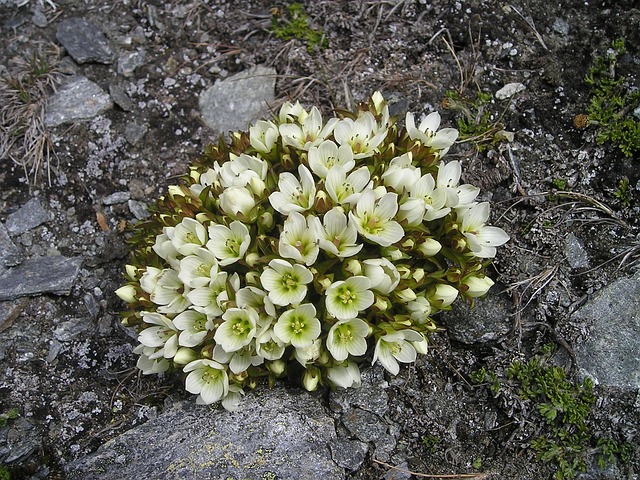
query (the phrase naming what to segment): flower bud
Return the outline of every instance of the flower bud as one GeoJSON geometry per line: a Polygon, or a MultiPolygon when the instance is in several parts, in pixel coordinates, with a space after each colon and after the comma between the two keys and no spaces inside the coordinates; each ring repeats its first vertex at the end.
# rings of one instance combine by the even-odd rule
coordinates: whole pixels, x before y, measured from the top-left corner
{"type": "Polygon", "coordinates": [[[173,359],[174,362],[179,365],[185,365],[192,361],[196,360],[198,357],[197,353],[191,349],[186,347],[180,347],[176,353],[173,359]]]}
{"type": "Polygon", "coordinates": [[[137,278],[137,273],[138,269],[136,266],[127,264],[125,267],[126,274],[129,279],[135,281],[137,278]]]}
{"type": "Polygon", "coordinates": [[[168,193],[170,197],[180,196],[184,196],[184,193],[179,185],[170,185],[168,188],[168,193]]]}
{"type": "Polygon", "coordinates": [[[418,342],[411,342],[412,345],[418,354],[427,354],[428,350],[428,342],[426,338],[421,334],[423,336],[423,340],[418,342]]]}
{"type": "Polygon", "coordinates": [[[476,276],[470,276],[463,280],[460,285],[461,291],[466,295],[473,298],[480,297],[486,294],[489,289],[493,286],[494,282],[490,278],[485,276],[481,278],[476,276]]]}
{"type": "Polygon", "coordinates": [[[261,214],[258,220],[258,225],[265,231],[269,231],[273,228],[274,224],[274,219],[273,214],[269,211],[265,211],[265,212],[261,214]]]}
{"type": "Polygon", "coordinates": [[[411,319],[421,324],[427,321],[428,318],[431,313],[431,305],[428,299],[422,296],[418,296],[415,300],[408,303],[406,307],[410,314],[411,319]]]}
{"type": "Polygon", "coordinates": [[[429,299],[433,305],[439,308],[447,307],[453,303],[457,297],[459,292],[456,288],[450,285],[446,284],[438,284],[429,299]]]}
{"type": "Polygon", "coordinates": [[[262,198],[267,197],[268,191],[265,184],[263,180],[256,176],[252,176],[249,181],[249,186],[255,197],[262,198]]]}
{"type": "Polygon", "coordinates": [[[452,250],[457,253],[463,253],[467,248],[467,242],[465,238],[461,237],[457,237],[457,238],[452,239],[451,246],[452,250]]]}
{"type": "Polygon", "coordinates": [[[418,268],[413,271],[412,276],[412,277],[415,281],[419,283],[424,279],[425,275],[425,270],[422,268],[418,268]]]}
{"type": "Polygon", "coordinates": [[[318,386],[320,378],[320,373],[318,369],[313,367],[306,371],[303,378],[302,383],[304,387],[307,391],[311,392],[316,390],[318,386]]]}
{"type": "Polygon", "coordinates": [[[442,247],[439,242],[432,238],[426,238],[418,247],[418,252],[419,252],[426,257],[430,257],[436,255],[440,251],[442,247]]]}
{"type": "Polygon", "coordinates": [[[260,275],[258,272],[254,271],[249,271],[245,276],[246,283],[247,285],[260,286],[260,275]]]}
{"type": "Polygon", "coordinates": [[[258,253],[255,252],[251,252],[245,255],[245,261],[249,267],[254,267],[261,257],[258,253]]]}
{"type": "Polygon", "coordinates": [[[415,240],[414,240],[411,238],[407,238],[402,242],[401,246],[406,249],[410,250],[414,248],[415,244],[415,240]]]}
{"type": "Polygon", "coordinates": [[[409,266],[405,265],[399,265],[397,268],[399,274],[401,279],[406,280],[410,278],[411,276],[411,270],[409,266]]]}
{"type": "Polygon", "coordinates": [[[375,301],[372,307],[375,311],[382,312],[386,311],[389,307],[389,302],[386,297],[378,296],[380,295],[375,295],[375,301]]]}
{"type": "Polygon", "coordinates": [[[408,288],[405,289],[400,291],[398,291],[394,292],[395,296],[395,297],[399,302],[406,303],[413,301],[417,298],[415,293],[412,289],[408,288]]]}
{"type": "Polygon", "coordinates": [[[384,257],[389,259],[392,261],[397,261],[403,258],[403,254],[398,248],[394,247],[386,247],[381,249],[381,252],[384,257]]]}
{"type": "Polygon", "coordinates": [[[316,194],[314,205],[315,212],[318,214],[323,214],[331,210],[333,206],[331,201],[327,194],[323,190],[319,190],[316,194]]]}
{"type": "Polygon", "coordinates": [[[249,219],[251,210],[255,207],[256,203],[254,198],[250,191],[243,187],[232,186],[225,189],[219,196],[220,208],[229,215],[235,218],[241,216],[246,219],[249,219]]]}
{"type": "Polygon", "coordinates": [[[285,371],[286,367],[286,363],[283,360],[280,359],[272,361],[266,362],[266,366],[274,375],[278,376],[282,375],[285,371]]]}
{"type": "Polygon", "coordinates": [[[354,276],[356,276],[361,275],[362,271],[362,267],[361,263],[357,260],[353,259],[349,259],[344,265],[344,270],[350,274],[354,276]]]}
{"type": "Polygon", "coordinates": [[[456,283],[460,281],[462,274],[462,270],[458,267],[450,267],[446,272],[445,276],[447,280],[448,281],[452,283],[456,283]]]}
{"type": "Polygon", "coordinates": [[[397,268],[386,258],[380,258],[378,259],[370,259],[362,261],[363,271],[363,275],[370,279],[371,283],[371,289],[386,295],[392,292],[397,286],[400,280],[400,274],[397,268]]]}
{"type": "Polygon", "coordinates": [[[115,291],[116,295],[125,302],[130,303],[134,302],[137,298],[136,297],[136,289],[131,285],[125,285],[115,291]]]}

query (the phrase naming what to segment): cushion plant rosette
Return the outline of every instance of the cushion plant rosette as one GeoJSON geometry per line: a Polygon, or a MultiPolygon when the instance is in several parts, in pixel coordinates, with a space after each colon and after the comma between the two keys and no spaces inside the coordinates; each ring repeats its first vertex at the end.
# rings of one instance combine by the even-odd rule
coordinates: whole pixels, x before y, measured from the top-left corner
{"type": "Polygon", "coordinates": [[[270,384],[280,377],[297,378],[308,391],[322,384],[345,388],[359,386],[361,362],[379,362],[390,374],[398,374],[399,363],[410,363],[427,350],[428,334],[436,329],[432,314],[448,308],[457,297],[472,299],[486,293],[493,283],[485,274],[486,263],[509,238],[502,229],[487,225],[490,204],[475,202],[480,190],[471,184],[460,184],[461,162],[442,160],[458,136],[457,129],[440,128],[440,114],[432,112],[417,125],[412,113],[406,115],[404,128],[399,128],[380,92],[376,92],[366,104],[325,121],[316,106],[307,111],[299,104],[285,103],[273,120],[260,120],[246,132],[233,132],[230,142],[209,146],[181,184],[173,186],[152,208],[152,219],[136,225],[130,241],[133,247],[130,265],[126,265],[127,284],[115,292],[129,304],[122,323],[139,328],[138,366],[146,375],[178,368],[186,374],[186,390],[197,395],[197,402],[208,404],[221,401],[228,410],[236,407],[245,388],[254,388],[260,378],[267,378],[270,384]]]}

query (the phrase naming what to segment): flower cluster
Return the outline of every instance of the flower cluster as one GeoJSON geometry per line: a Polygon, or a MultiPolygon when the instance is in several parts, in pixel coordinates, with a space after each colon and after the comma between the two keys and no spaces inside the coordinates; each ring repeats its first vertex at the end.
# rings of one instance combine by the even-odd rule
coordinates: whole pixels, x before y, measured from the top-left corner
{"type": "Polygon", "coordinates": [[[307,111],[299,104],[285,103],[276,118],[259,121],[246,132],[233,132],[231,142],[210,145],[182,184],[170,187],[168,194],[157,202],[151,220],[138,225],[131,241],[134,247],[127,275],[129,282],[115,293],[129,304],[124,323],[139,328],[138,366],[146,375],[180,367],[186,374],[186,390],[197,395],[200,403],[222,402],[227,409],[236,407],[245,388],[253,388],[262,376],[272,382],[279,377],[298,378],[309,391],[324,383],[344,388],[360,385],[359,363],[366,360],[379,363],[392,374],[398,374],[399,363],[408,363],[427,350],[427,335],[436,329],[432,314],[448,308],[458,296],[470,299],[484,295],[493,283],[484,273],[486,263],[509,238],[502,229],[487,225],[490,204],[475,202],[480,190],[469,184],[460,184],[461,163],[441,160],[457,138],[457,129],[441,128],[439,113],[429,114],[416,126],[413,114],[407,113],[404,128],[398,127],[380,93],[375,93],[366,105],[325,121],[317,107],[307,111]]]}

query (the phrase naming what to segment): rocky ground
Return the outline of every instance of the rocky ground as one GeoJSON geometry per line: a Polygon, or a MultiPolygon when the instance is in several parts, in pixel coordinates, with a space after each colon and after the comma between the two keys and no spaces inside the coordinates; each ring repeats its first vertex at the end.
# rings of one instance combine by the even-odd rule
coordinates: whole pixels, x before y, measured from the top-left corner
{"type": "MultiPolygon", "coordinates": [[[[541,479],[568,469],[558,462],[584,459],[588,471],[579,478],[634,479],[640,469],[640,360],[639,183],[638,154],[626,156],[613,143],[596,144],[597,124],[576,130],[573,116],[587,113],[591,88],[583,79],[598,55],[606,55],[614,39],[625,38],[627,52],[619,57],[617,71],[627,92],[638,88],[640,13],[631,1],[519,2],[422,0],[302,2],[309,23],[298,31],[288,2],[180,0],[162,2],[87,0],[5,1],[0,1],[0,71],[2,75],[0,193],[0,435],[0,478],[368,478],[422,478],[426,475],[477,474],[469,478],[541,479]],[[473,309],[461,305],[439,319],[444,331],[433,336],[431,351],[392,379],[377,368],[367,370],[362,390],[306,394],[289,385],[248,395],[246,410],[234,414],[193,406],[178,376],[142,377],[135,368],[135,334],[120,326],[118,312],[122,305],[113,292],[120,285],[127,256],[126,227],[147,216],[146,207],[182,174],[208,143],[227,130],[240,128],[287,99],[321,107],[325,113],[364,100],[377,89],[383,92],[394,114],[441,112],[446,127],[464,118],[481,127],[453,148],[448,157],[463,161],[467,181],[483,187],[483,199],[493,202],[493,222],[511,235],[490,269],[497,286],[473,309]],[[556,377],[544,384],[561,391],[556,421],[545,421],[541,398],[524,395],[513,362],[533,359],[543,368],[561,365],[572,384],[556,377]],[[593,406],[584,413],[587,439],[560,439],[561,418],[587,395],[576,386],[586,377],[595,379],[593,406]],[[537,462],[534,446],[541,436],[560,445],[537,462]],[[610,451],[612,456],[598,466],[597,458],[610,451]]],[[[638,100],[625,114],[638,120],[638,100]]]]}

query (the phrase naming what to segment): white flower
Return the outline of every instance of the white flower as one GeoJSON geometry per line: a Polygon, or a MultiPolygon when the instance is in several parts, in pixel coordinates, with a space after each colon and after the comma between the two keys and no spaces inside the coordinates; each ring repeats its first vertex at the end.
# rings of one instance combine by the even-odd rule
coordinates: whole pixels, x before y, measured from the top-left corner
{"type": "Polygon", "coordinates": [[[257,287],[249,286],[239,289],[236,293],[236,303],[239,308],[245,308],[252,307],[260,312],[263,311],[270,317],[274,317],[276,315],[275,308],[273,304],[267,295],[267,293],[257,287]]]}
{"type": "Polygon", "coordinates": [[[229,387],[228,394],[223,398],[222,403],[223,408],[228,411],[232,412],[238,410],[241,402],[242,396],[244,395],[244,391],[238,386],[232,383],[229,387]]]}
{"type": "Polygon", "coordinates": [[[400,274],[394,265],[387,258],[380,258],[376,259],[367,259],[362,262],[365,276],[371,280],[371,289],[377,291],[382,294],[387,295],[394,291],[400,280],[400,274]]]}
{"type": "Polygon", "coordinates": [[[348,277],[345,281],[338,281],[333,283],[326,291],[326,308],[329,313],[340,320],[347,320],[357,317],[358,313],[366,309],[372,305],[374,301],[374,294],[370,290],[371,286],[371,282],[367,277],[361,276],[348,277]]]}
{"type": "Polygon", "coordinates": [[[163,259],[169,262],[172,267],[175,267],[179,261],[177,260],[178,252],[174,246],[168,234],[169,233],[173,234],[174,227],[164,227],[163,233],[157,236],[153,248],[154,252],[163,259]]]}
{"type": "Polygon", "coordinates": [[[375,202],[375,193],[371,190],[367,190],[361,196],[356,205],[356,210],[349,213],[350,219],[353,223],[360,234],[372,242],[385,247],[399,241],[404,235],[404,231],[400,224],[393,219],[398,210],[397,198],[397,194],[393,193],[386,193],[375,202]]]}
{"type": "Polygon", "coordinates": [[[465,293],[469,297],[475,298],[485,295],[494,283],[489,277],[485,276],[481,278],[477,276],[471,276],[464,279],[460,284],[461,291],[465,293]]]}
{"type": "Polygon", "coordinates": [[[227,188],[219,195],[219,204],[221,209],[231,217],[243,220],[252,220],[252,211],[256,205],[256,201],[251,191],[244,187],[232,186],[227,188]]]}
{"type": "Polygon", "coordinates": [[[426,297],[422,296],[417,296],[416,299],[410,302],[405,306],[410,313],[410,319],[420,324],[425,323],[428,319],[431,312],[431,305],[429,301],[426,297]]]}
{"type": "Polygon", "coordinates": [[[186,217],[172,230],[168,230],[167,234],[171,240],[174,247],[181,255],[191,255],[196,248],[204,246],[207,240],[207,232],[205,226],[193,218],[186,217]]]}
{"type": "Polygon", "coordinates": [[[192,310],[186,310],[178,315],[173,319],[173,323],[177,329],[181,330],[178,341],[181,346],[190,347],[198,346],[204,339],[213,327],[213,323],[207,319],[205,314],[192,310]]]}
{"type": "Polygon", "coordinates": [[[424,221],[431,221],[446,216],[451,210],[451,208],[445,208],[446,198],[446,189],[435,188],[435,182],[431,174],[425,174],[416,182],[408,188],[409,197],[399,206],[398,220],[406,220],[408,224],[413,226],[421,224],[424,221]]]}
{"type": "Polygon", "coordinates": [[[226,266],[236,262],[243,258],[251,242],[251,238],[248,227],[238,220],[231,222],[229,227],[222,225],[210,225],[208,229],[210,239],[206,245],[219,261],[220,266],[226,266]]]}
{"type": "Polygon", "coordinates": [[[454,143],[458,136],[458,130],[451,128],[447,128],[437,131],[440,124],[441,118],[438,112],[434,112],[423,118],[418,128],[415,127],[415,123],[414,116],[411,112],[407,112],[405,121],[407,132],[412,140],[419,140],[425,145],[439,151],[440,158],[445,155],[449,149],[454,143]]]}
{"type": "Polygon", "coordinates": [[[317,146],[331,134],[338,120],[332,117],[323,128],[322,121],[322,116],[317,107],[313,107],[309,115],[303,120],[301,125],[290,123],[281,124],[279,129],[284,145],[289,145],[307,151],[313,146],[317,146]]]}
{"type": "Polygon", "coordinates": [[[302,348],[295,348],[294,355],[295,359],[303,366],[305,366],[309,363],[313,362],[319,358],[323,354],[322,339],[315,339],[310,346],[302,348]]]}
{"type": "Polygon", "coordinates": [[[372,364],[379,360],[383,367],[393,375],[397,375],[399,371],[398,361],[404,363],[410,363],[415,361],[417,355],[415,348],[411,342],[421,342],[425,339],[421,334],[413,330],[407,329],[406,330],[396,331],[380,337],[377,342],[374,352],[372,364]]]}
{"type": "Polygon", "coordinates": [[[313,207],[316,191],[316,185],[312,175],[306,166],[300,165],[298,169],[300,180],[289,172],[284,172],[280,174],[278,184],[279,191],[274,192],[269,196],[269,200],[274,209],[283,215],[287,215],[293,211],[302,212],[307,210],[313,207]]]}
{"type": "Polygon", "coordinates": [[[259,317],[257,311],[251,308],[229,308],[222,316],[223,322],[217,329],[214,336],[214,340],[227,352],[234,352],[249,344],[256,334],[256,330],[259,317]]]}
{"type": "Polygon", "coordinates": [[[357,254],[363,248],[363,244],[357,244],[357,231],[354,225],[347,223],[347,217],[340,208],[335,207],[326,213],[323,218],[324,226],[317,217],[310,217],[309,227],[315,231],[315,235],[319,240],[319,247],[325,251],[343,259],[357,254]]]}
{"type": "Polygon", "coordinates": [[[187,298],[192,302],[194,310],[204,313],[208,316],[214,317],[222,315],[223,311],[223,307],[229,299],[227,288],[227,272],[220,271],[212,279],[209,285],[201,287],[195,288],[187,294],[187,298]]]}
{"type": "Polygon", "coordinates": [[[213,350],[212,355],[212,359],[219,363],[228,365],[231,372],[237,375],[247,370],[251,365],[256,366],[261,364],[264,362],[264,358],[253,354],[249,345],[233,352],[228,352],[220,345],[216,345],[213,350]]]}
{"type": "Polygon", "coordinates": [[[178,331],[173,322],[165,316],[158,313],[148,312],[143,313],[143,321],[154,326],[148,327],[141,331],[138,337],[138,341],[143,345],[147,347],[160,347],[155,356],[162,356],[165,358],[172,358],[176,353],[178,349],[178,331]]]}
{"type": "Polygon", "coordinates": [[[509,240],[509,236],[500,227],[487,226],[485,223],[489,217],[490,209],[488,202],[482,202],[466,210],[463,215],[460,231],[466,238],[468,246],[475,255],[480,258],[493,258],[496,254],[496,247],[504,244],[509,240]]]}
{"type": "Polygon", "coordinates": [[[446,193],[446,199],[445,206],[450,207],[455,207],[459,204],[458,189],[458,184],[462,173],[461,164],[459,161],[453,161],[446,164],[439,164],[436,185],[438,190],[444,190],[446,193]]]}
{"type": "Polygon", "coordinates": [[[225,367],[219,363],[212,360],[204,359],[200,359],[189,363],[183,369],[184,373],[189,373],[186,378],[186,390],[193,394],[199,395],[198,399],[199,403],[211,404],[220,400],[226,397],[229,391],[229,385],[228,376],[225,367]]]}
{"type": "Polygon", "coordinates": [[[278,339],[286,344],[290,344],[297,348],[305,348],[311,346],[321,333],[321,326],[320,322],[316,317],[316,309],[312,304],[307,303],[286,311],[282,314],[274,326],[273,330],[278,339]]]}
{"type": "Polygon", "coordinates": [[[350,147],[346,145],[339,147],[332,141],[328,140],[323,142],[317,147],[310,147],[308,157],[309,166],[313,172],[319,177],[323,179],[327,176],[329,170],[335,165],[342,165],[347,173],[355,167],[355,162],[353,158],[353,153],[350,147]]]}
{"type": "Polygon", "coordinates": [[[283,341],[281,341],[275,333],[273,329],[266,329],[261,335],[256,338],[256,353],[267,360],[277,360],[281,358],[285,350],[285,345],[283,341]]]}
{"type": "Polygon", "coordinates": [[[137,297],[136,298],[137,293],[135,288],[131,285],[125,285],[117,289],[115,293],[119,298],[128,303],[131,303],[135,301],[137,297]]]}
{"type": "Polygon", "coordinates": [[[170,365],[169,361],[161,354],[159,356],[155,353],[160,349],[153,347],[148,347],[142,344],[137,345],[132,352],[139,355],[136,366],[145,375],[155,374],[167,371],[169,369],[170,365]]]}
{"type": "Polygon", "coordinates": [[[335,127],[334,136],[338,144],[343,145],[348,145],[354,153],[354,159],[360,159],[370,157],[384,140],[387,134],[387,129],[379,129],[375,118],[371,112],[366,112],[354,121],[349,118],[341,119],[335,127]]]}
{"type": "Polygon", "coordinates": [[[317,232],[313,227],[316,217],[310,216],[306,218],[301,214],[297,212],[291,212],[284,222],[283,230],[280,236],[278,247],[278,251],[281,256],[285,258],[290,258],[307,265],[311,265],[316,261],[319,252],[317,232]]]}
{"type": "Polygon", "coordinates": [[[325,185],[326,190],[332,200],[337,204],[343,205],[348,203],[355,204],[360,197],[362,192],[370,181],[370,173],[367,167],[362,167],[352,172],[347,177],[347,170],[341,165],[334,165],[329,171],[326,178],[325,185]]]}
{"type": "Polygon", "coordinates": [[[224,163],[220,169],[221,184],[225,188],[233,186],[240,187],[245,187],[249,186],[256,195],[260,196],[265,186],[264,181],[268,172],[269,166],[267,162],[257,157],[244,154],[233,158],[229,161],[224,163]],[[253,191],[255,186],[258,191],[253,191]]]}
{"type": "Polygon", "coordinates": [[[346,360],[349,355],[358,356],[365,355],[367,347],[366,338],[369,334],[370,328],[364,321],[358,318],[353,318],[346,320],[341,320],[332,326],[327,335],[326,344],[327,348],[335,360],[340,361],[346,360]]]}
{"type": "Polygon", "coordinates": [[[279,131],[277,125],[270,121],[259,120],[255,125],[249,128],[249,136],[251,145],[258,151],[262,153],[270,153],[279,137],[279,131]]]}
{"type": "Polygon", "coordinates": [[[410,186],[416,183],[421,178],[421,169],[412,164],[412,153],[408,152],[400,156],[393,158],[386,170],[381,177],[385,186],[393,188],[396,193],[400,194],[408,190],[410,186]]]}
{"type": "Polygon", "coordinates": [[[309,115],[307,111],[306,112],[298,100],[294,105],[287,101],[282,106],[279,113],[279,123],[289,123],[297,121],[299,122],[303,122],[305,118],[309,115]]]}
{"type": "Polygon", "coordinates": [[[313,279],[312,273],[304,266],[297,264],[293,264],[281,259],[275,259],[270,261],[269,266],[261,273],[260,280],[262,285],[268,292],[269,299],[276,305],[285,306],[292,304],[298,304],[304,299],[307,293],[307,286],[313,279]]]}
{"type": "Polygon", "coordinates": [[[192,288],[202,287],[208,285],[213,277],[217,276],[218,270],[218,263],[215,257],[211,251],[204,248],[198,247],[193,252],[193,254],[185,257],[180,260],[178,276],[184,284],[192,288]]]}
{"type": "Polygon", "coordinates": [[[184,294],[187,290],[174,269],[166,269],[160,270],[153,267],[147,267],[147,270],[141,278],[140,283],[143,290],[150,294],[150,298],[152,302],[160,306],[157,310],[161,313],[179,313],[185,310],[191,303],[184,294]]]}
{"type": "Polygon", "coordinates": [[[361,385],[361,377],[359,369],[355,362],[347,362],[346,365],[339,365],[328,368],[326,372],[328,380],[335,385],[342,388],[348,388],[352,387],[356,388],[361,385]]]}

